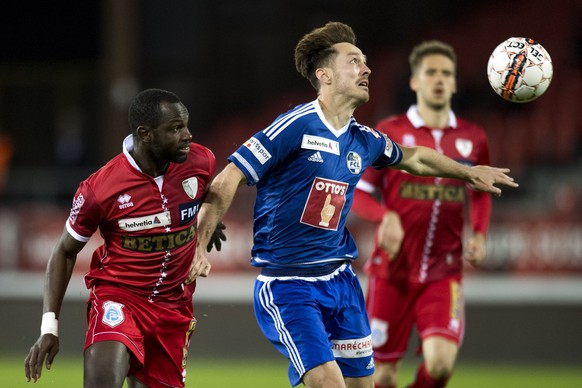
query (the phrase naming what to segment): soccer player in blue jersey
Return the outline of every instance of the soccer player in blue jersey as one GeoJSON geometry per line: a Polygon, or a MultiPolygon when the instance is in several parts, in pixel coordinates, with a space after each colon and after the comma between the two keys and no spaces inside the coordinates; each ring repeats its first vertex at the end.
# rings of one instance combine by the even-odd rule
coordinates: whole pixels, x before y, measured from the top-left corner
{"type": "MultiPolygon", "coordinates": [[[[254,242],[251,265],[263,268],[255,283],[254,300],[256,319],[263,333],[289,361],[288,377],[293,387],[302,383],[307,387],[372,387],[374,367],[370,331],[361,288],[350,263],[358,257],[355,243],[345,225],[356,185],[367,167],[395,167],[417,175],[444,176],[465,180],[474,188],[499,195],[501,191],[495,184],[517,187],[507,170],[485,166],[469,167],[459,164],[431,149],[419,147],[401,147],[379,132],[357,123],[353,116],[354,110],[369,99],[369,68],[350,27],[340,22],[331,22],[305,35],[295,47],[296,68],[317,89],[317,98],[280,115],[270,126],[254,135],[228,158],[230,162],[212,183],[199,215],[199,244],[205,245],[230,205],[239,185],[256,185],[257,195],[254,212],[254,242]]],[[[192,279],[209,270],[198,263],[204,262],[203,249],[198,249],[189,274],[192,279]]]]}

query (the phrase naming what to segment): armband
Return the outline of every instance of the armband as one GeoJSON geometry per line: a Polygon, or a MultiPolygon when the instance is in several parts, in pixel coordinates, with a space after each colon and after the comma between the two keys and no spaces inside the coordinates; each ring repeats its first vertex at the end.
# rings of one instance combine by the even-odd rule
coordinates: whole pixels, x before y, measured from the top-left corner
{"type": "Polygon", "coordinates": [[[58,337],[58,321],[54,312],[47,312],[42,315],[41,330],[41,336],[45,334],[51,334],[58,337]]]}

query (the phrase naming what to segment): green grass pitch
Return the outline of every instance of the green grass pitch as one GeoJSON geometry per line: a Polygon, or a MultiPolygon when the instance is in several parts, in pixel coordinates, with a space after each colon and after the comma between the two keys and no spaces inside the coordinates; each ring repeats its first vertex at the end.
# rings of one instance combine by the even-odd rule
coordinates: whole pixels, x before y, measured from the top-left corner
{"type": "MultiPolygon", "coordinates": [[[[448,386],[450,388],[582,388],[582,367],[533,366],[466,364],[459,363],[453,377],[448,386]]],[[[282,360],[214,360],[190,359],[188,365],[187,388],[222,388],[226,387],[249,388],[266,388],[289,387],[286,375],[286,363],[282,360]]],[[[43,370],[42,378],[35,384],[26,382],[24,375],[23,357],[0,356],[0,388],[29,387],[39,388],[43,387],[76,388],[82,386],[82,358],[76,359],[68,357],[57,357],[50,371],[43,370]]],[[[401,387],[410,382],[414,373],[414,365],[408,362],[401,374],[401,387]]]]}

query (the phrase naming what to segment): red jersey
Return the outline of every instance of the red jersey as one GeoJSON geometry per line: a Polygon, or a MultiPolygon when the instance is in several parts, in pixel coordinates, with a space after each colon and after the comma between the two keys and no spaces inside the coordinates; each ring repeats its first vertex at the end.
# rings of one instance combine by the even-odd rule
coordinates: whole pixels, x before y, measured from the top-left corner
{"type": "MultiPolygon", "coordinates": [[[[356,212],[364,218],[378,222],[384,212],[389,209],[399,214],[404,232],[404,237],[399,255],[390,262],[384,251],[375,246],[372,256],[366,265],[366,270],[375,275],[396,280],[407,280],[414,283],[423,283],[462,273],[462,235],[464,224],[464,205],[468,200],[470,207],[470,215],[473,231],[485,235],[488,227],[491,207],[491,196],[487,193],[474,191],[463,181],[449,178],[419,177],[400,170],[388,168],[381,170],[367,169],[361,179],[357,189],[369,192],[379,188],[382,198],[382,210],[380,204],[370,206],[369,201],[362,205],[362,197],[357,195],[354,200],[356,212]]],[[[376,129],[385,133],[397,143],[406,146],[424,146],[432,148],[461,163],[468,165],[489,165],[489,155],[486,134],[482,128],[458,118],[451,111],[448,128],[436,130],[425,126],[417,111],[413,105],[406,113],[380,121],[376,129]]]]}
{"type": "Polygon", "coordinates": [[[113,284],[126,289],[151,301],[180,305],[191,302],[196,283],[183,286],[195,253],[197,237],[196,228],[197,216],[205,190],[214,173],[216,165],[215,157],[210,150],[200,145],[191,143],[189,156],[184,163],[171,163],[163,176],[154,178],[142,172],[129,153],[133,145],[131,135],[124,140],[123,153],[118,155],[80,184],[77,190],[66,226],[69,233],[79,241],[86,242],[99,227],[104,243],[93,254],[89,272],[85,276],[86,286],[90,288],[101,283],[113,284]]]}

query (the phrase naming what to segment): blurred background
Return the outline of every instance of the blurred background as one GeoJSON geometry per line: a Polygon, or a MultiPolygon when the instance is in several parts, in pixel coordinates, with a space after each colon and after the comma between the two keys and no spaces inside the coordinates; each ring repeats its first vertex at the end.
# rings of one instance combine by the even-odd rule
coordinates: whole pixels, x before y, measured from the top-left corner
{"type": "MultiPolygon", "coordinates": [[[[494,199],[486,266],[478,271],[467,267],[465,290],[467,302],[467,336],[459,361],[582,364],[582,38],[582,2],[575,0],[533,0],[509,4],[505,1],[428,1],[248,0],[184,1],[127,0],[23,1],[0,4],[0,256],[0,306],[11,318],[0,320],[0,352],[24,356],[37,337],[41,314],[43,273],[51,249],[61,234],[77,184],[121,151],[121,140],[128,134],[127,109],[135,93],[153,86],[177,92],[189,110],[193,140],[214,150],[220,170],[226,163],[226,157],[251,135],[267,126],[279,113],[316,97],[313,88],[294,70],[293,49],[303,34],[332,20],[351,24],[371,68],[371,101],[356,111],[357,121],[372,126],[382,117],[404,111],[415,99],[408,87],[410,48],[424,40],[439,39],[452,44],[458,55],[458,92],[452,105],[458,115],[481,124],[488,132],[492,164],[510,168],[521,186],[494,199]],[[537,39],[553,57],[554,77],[546,94],[529,104],[512,104],[495,95],[488,83],[485,68],[491,52],[500,43],[513,35],[537,39]]],[[[211,277],[199,281],[194,303],[199,324],[192,341],[191,357],[273,356],[274,352],[257,330],[251,304],[255,270],[248,265],[252,234],[251,226],[254,188],[241,188],[226,219],[228,240],[220,253],[211,255],[214,265],[211,277]]],[[[94,248],[102,241],[95,235],[78,259],[61,317],[62,352],[79,355],[82,351],[86,291],[82,279],[94,248]]],[[[359,269],[372,248],[372,226],[351,217],[350,227],[360,246],[359,269]]]]}

